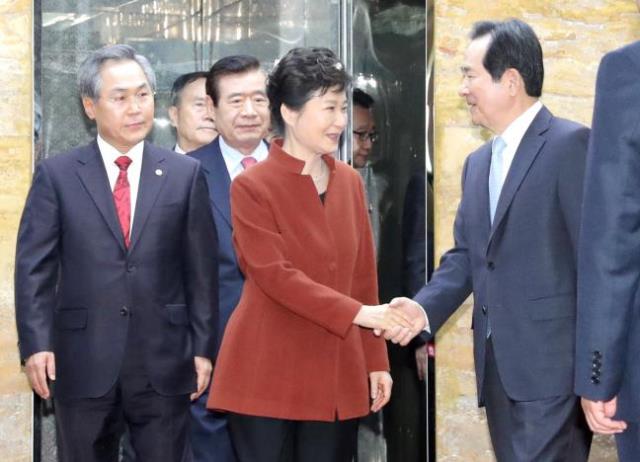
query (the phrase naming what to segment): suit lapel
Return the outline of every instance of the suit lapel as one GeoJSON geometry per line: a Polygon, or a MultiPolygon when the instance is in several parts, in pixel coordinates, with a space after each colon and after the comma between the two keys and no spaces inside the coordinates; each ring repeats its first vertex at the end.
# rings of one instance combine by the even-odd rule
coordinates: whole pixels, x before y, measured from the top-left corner
{"type": "Polygon", "coordinates": [[[142,162],[136,207],[133,222],[131,242],[129,250],[131,252],[139,239],[148,217],[168,174],[170,174],[163,165],[165,158],[161,151],[154,149],[150,144],[145,141],[142,162]]]}
{"type": "Polygon", "coordinates": [[[477,199],[479,206],[475,209],[478,216],[478,221],[483,234],[488,236],[491,226],[490,216],[489,197],[488,180],[490,168],[491,156],[491,144],[486,144],[478,159],[478,165],[479,171],[477,175],[470,175],[469,178],[478,178],[471,190],[472,196],[477,199]]]}
{"type": "Polygon", "coordinates": [[[85,155],[79,159],[81,166],[78,168],[77,173],[82,183],[101,214],[111,232],[120,245],[123,251],[125,251],[124,239],[117,216],[113,196],[104,164],[96,141],[94,140],[90,145],[85,148],[85,155]]]}
{"type": "Polygon", "coordinates": [[[219,146],[219,138],[216,138],[212,145],[212,149],[201,161],[202,166],[208,182],[210,198],[214,206],[219,212],[225,220],[231,229],[230,190],[231,180],[219,146]]]}
{"type": "MultiPolygon", "coordinates": [[[[543,107],[536,116],[522,139],[516,152],[503,186],[497,206],[495,215],[490,235],[490,241],[505,216],[508,209],[512,202],[517,191],[546,140],[543,134],[548,129],[552,116],[546,107],[543,107]]],[[[488,172],[487,174],[487,189],[488,187],[488,172]]]]}

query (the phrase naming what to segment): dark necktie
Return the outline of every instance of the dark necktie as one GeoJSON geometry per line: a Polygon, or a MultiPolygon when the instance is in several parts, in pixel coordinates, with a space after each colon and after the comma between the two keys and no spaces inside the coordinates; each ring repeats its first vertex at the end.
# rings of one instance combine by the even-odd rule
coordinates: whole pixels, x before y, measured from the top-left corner
{"type": "Polygon", "coordinates": [[[124,238],[125,245],[128,249],[130,242],[131,207],[130,190],[130,186],[127,175],[127,170],[133,160],[127,156],[120,156],[114,161],[120,170],[113,192],[114,201],[120,225],[124,238]]]}
{"type": "Polygon", "coordinates": [[[241,163],[243,167],[245,170],[254,165],[258,162],[257,161],[254,157],[250,156],[245,156],[241,161],[241,163]]]}

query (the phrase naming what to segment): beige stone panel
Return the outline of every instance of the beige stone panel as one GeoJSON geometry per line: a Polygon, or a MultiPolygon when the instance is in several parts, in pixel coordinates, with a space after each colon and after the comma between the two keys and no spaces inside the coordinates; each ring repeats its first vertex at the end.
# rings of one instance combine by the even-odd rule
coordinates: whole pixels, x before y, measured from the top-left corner
{"type": "Polygon", "coordinates": [[[8,15],[13,14],[18,12],[31,14],[33,5],[33,0],[0,0],[0,15],[8,15]]]}
{"type": "Polygon", "coordinates": [[[2,456],[2,461],[14,461],[31,460],[26,458],[31,452],[32,443],[31,438],[31,420],[23,418],[27,411],[30,413],[32,408],[32,399],[31,394],[0,394],[0,453],[2,456]]]}
{"type": "Polygon", "coordinates": [[[0,47],[0,57],[10,57],[13,59],[19,59],[24,60],[31,59],[31,50],[30,41],[25,41],[25,37],[30,37],[32,30],[31,16],[30,12],[25,12],[17,13],[9,14],[0,14],[0,43],[2,43],[2,47],[0,47]]]}

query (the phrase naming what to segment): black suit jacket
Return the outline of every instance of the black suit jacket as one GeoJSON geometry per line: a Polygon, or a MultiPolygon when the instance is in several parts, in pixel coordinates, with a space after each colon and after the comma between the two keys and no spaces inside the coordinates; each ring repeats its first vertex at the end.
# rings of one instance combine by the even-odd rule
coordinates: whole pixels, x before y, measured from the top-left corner
{"type": "Polygon", "coordinates": [[[640,355],[640,301],[637,296],[640,278],[640,41],[607,54],[603,59],[598,72],[592,134],[590,141],[585,182],[585,197],[579,255],[578,318],[575,389],[577,394],[595,400],[609,400],[618,395],[618,417],[630,421],[640,421],[640,367],[637,362],[640,355]]]}
{"type": "Polygon", "coordinates": [[[45,160],[37,166],[20,225],[16,259],[16,311],[21,357],[25,359],[38,351],[54,351],[56,361],[56,394],[58,398],[97,397],[104,395],[116,381],[125,351],[128,329],[134,317],[141,329],[136,344],[142,346],[144,363],[152,385],[157,392],[168,395],[188,393],[195,390],[194,356],[213,357],[217,318],[217,256],[206,250],[216,246],[217,238],[207,198],[206,184],[197,161],[145,143],[139,188],[129,250],[125,248],[106,171],[96,141],[88,145],[45,160]]]}
{"type": "MultiPolygon", "coordinates": [[[[218,324],[218,342],[216,348],[216,356],[223,336],[224,330],[231,315],[239,301],[244,282],[244,277],[239,268],[235,251],[232,240],[232,231],[230,197],[231,180],[219,144],[219,137],[216,137],[212,142],[188,154],[200,161],[208,185],[210,202],[218,235],[217,257],[219,265],[219,298],[220,320],[218,324]]],[[[210,252],[215,253],[216,249],[212,248],[210,252]]]]}
{"type": "Polygon", "coordinates": [[[519,145],[503,187],[492,227],[490,223],[488,183],[491,155],[491,143],[487,143],[467,158],[462,175],[462,198],[458,208],[454,229],[455,247],[444,255],[430,282],[414,297],[427,311],[434,333],[472,292],[474,296],[473,322],[474,352],[478,393],[480,400],[484,376],[488,320],[490,325],[497,367],[506,392],[513,400],[524,401],[535,400],[572,393],[575,335],[576,289],[576,255],[588,129],[575,123],[554,117],[544,106],[534,119],[519,145]]]}

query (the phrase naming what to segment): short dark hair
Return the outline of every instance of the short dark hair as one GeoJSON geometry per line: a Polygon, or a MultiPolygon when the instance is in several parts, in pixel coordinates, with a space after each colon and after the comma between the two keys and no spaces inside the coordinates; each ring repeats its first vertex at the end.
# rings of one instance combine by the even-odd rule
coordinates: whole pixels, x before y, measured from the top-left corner
{"type": "Polygon", "coordinates": [[[219,94],[218,83],[221,77],[229,75],[241,74],[260,69],[260,61],[255,57],[247,55],[230,55],[222,58],[215,62],[208,72],[206,84],[206,92],[212,99],[214,106],[218,106],[219,94]]]}
{"type": "Polygon", "coordinates": [[[507,69],[512,68],[516,69],[522,76],[527,94],[532,97],[541,97],[544,75],[543,55],[540,43],[533,29],[523,21],[516,19],[511,19],[504,21],[484,21],[475,23],[471,35],[472,40],[491,35],[491,41],[487,49],[483,62],[484,66],[495,81],[499,80],[507,69]]]}
{"type": "Polygon", "coordinates": [[[280,135],[284,134],[284,122],[280,110],[283,104],[294,110],[299,110],[311,99],[315,92],[319,90],[321,94],[334,87],[341,91],[350,89],[351,78],[338,58],[330,49],[317,47],[307,48],[300,48],[291,49],[277,64],[269,76],[267,87],[267,93],[270,103],[271,119],[275,129],[280,135]]]}
{"type": "Polygon", "coordinates": [[[353,89],[353,106],[358,106],[363,108],[368,109],[372,108],[375,103],[373,98],[369,94],[358,88],[353,89]]]}
{"type": "Polygon", "coordinates": [[[172,86],[170,98],[171,104],[173,106],[178,106],[180,102],[180,96],[183,89],[188,85],[202,78],[207,78],[209,72],[203,71],[197,71],[195,72],[187,73],[180,76],[175,80],[172,86]]]}

